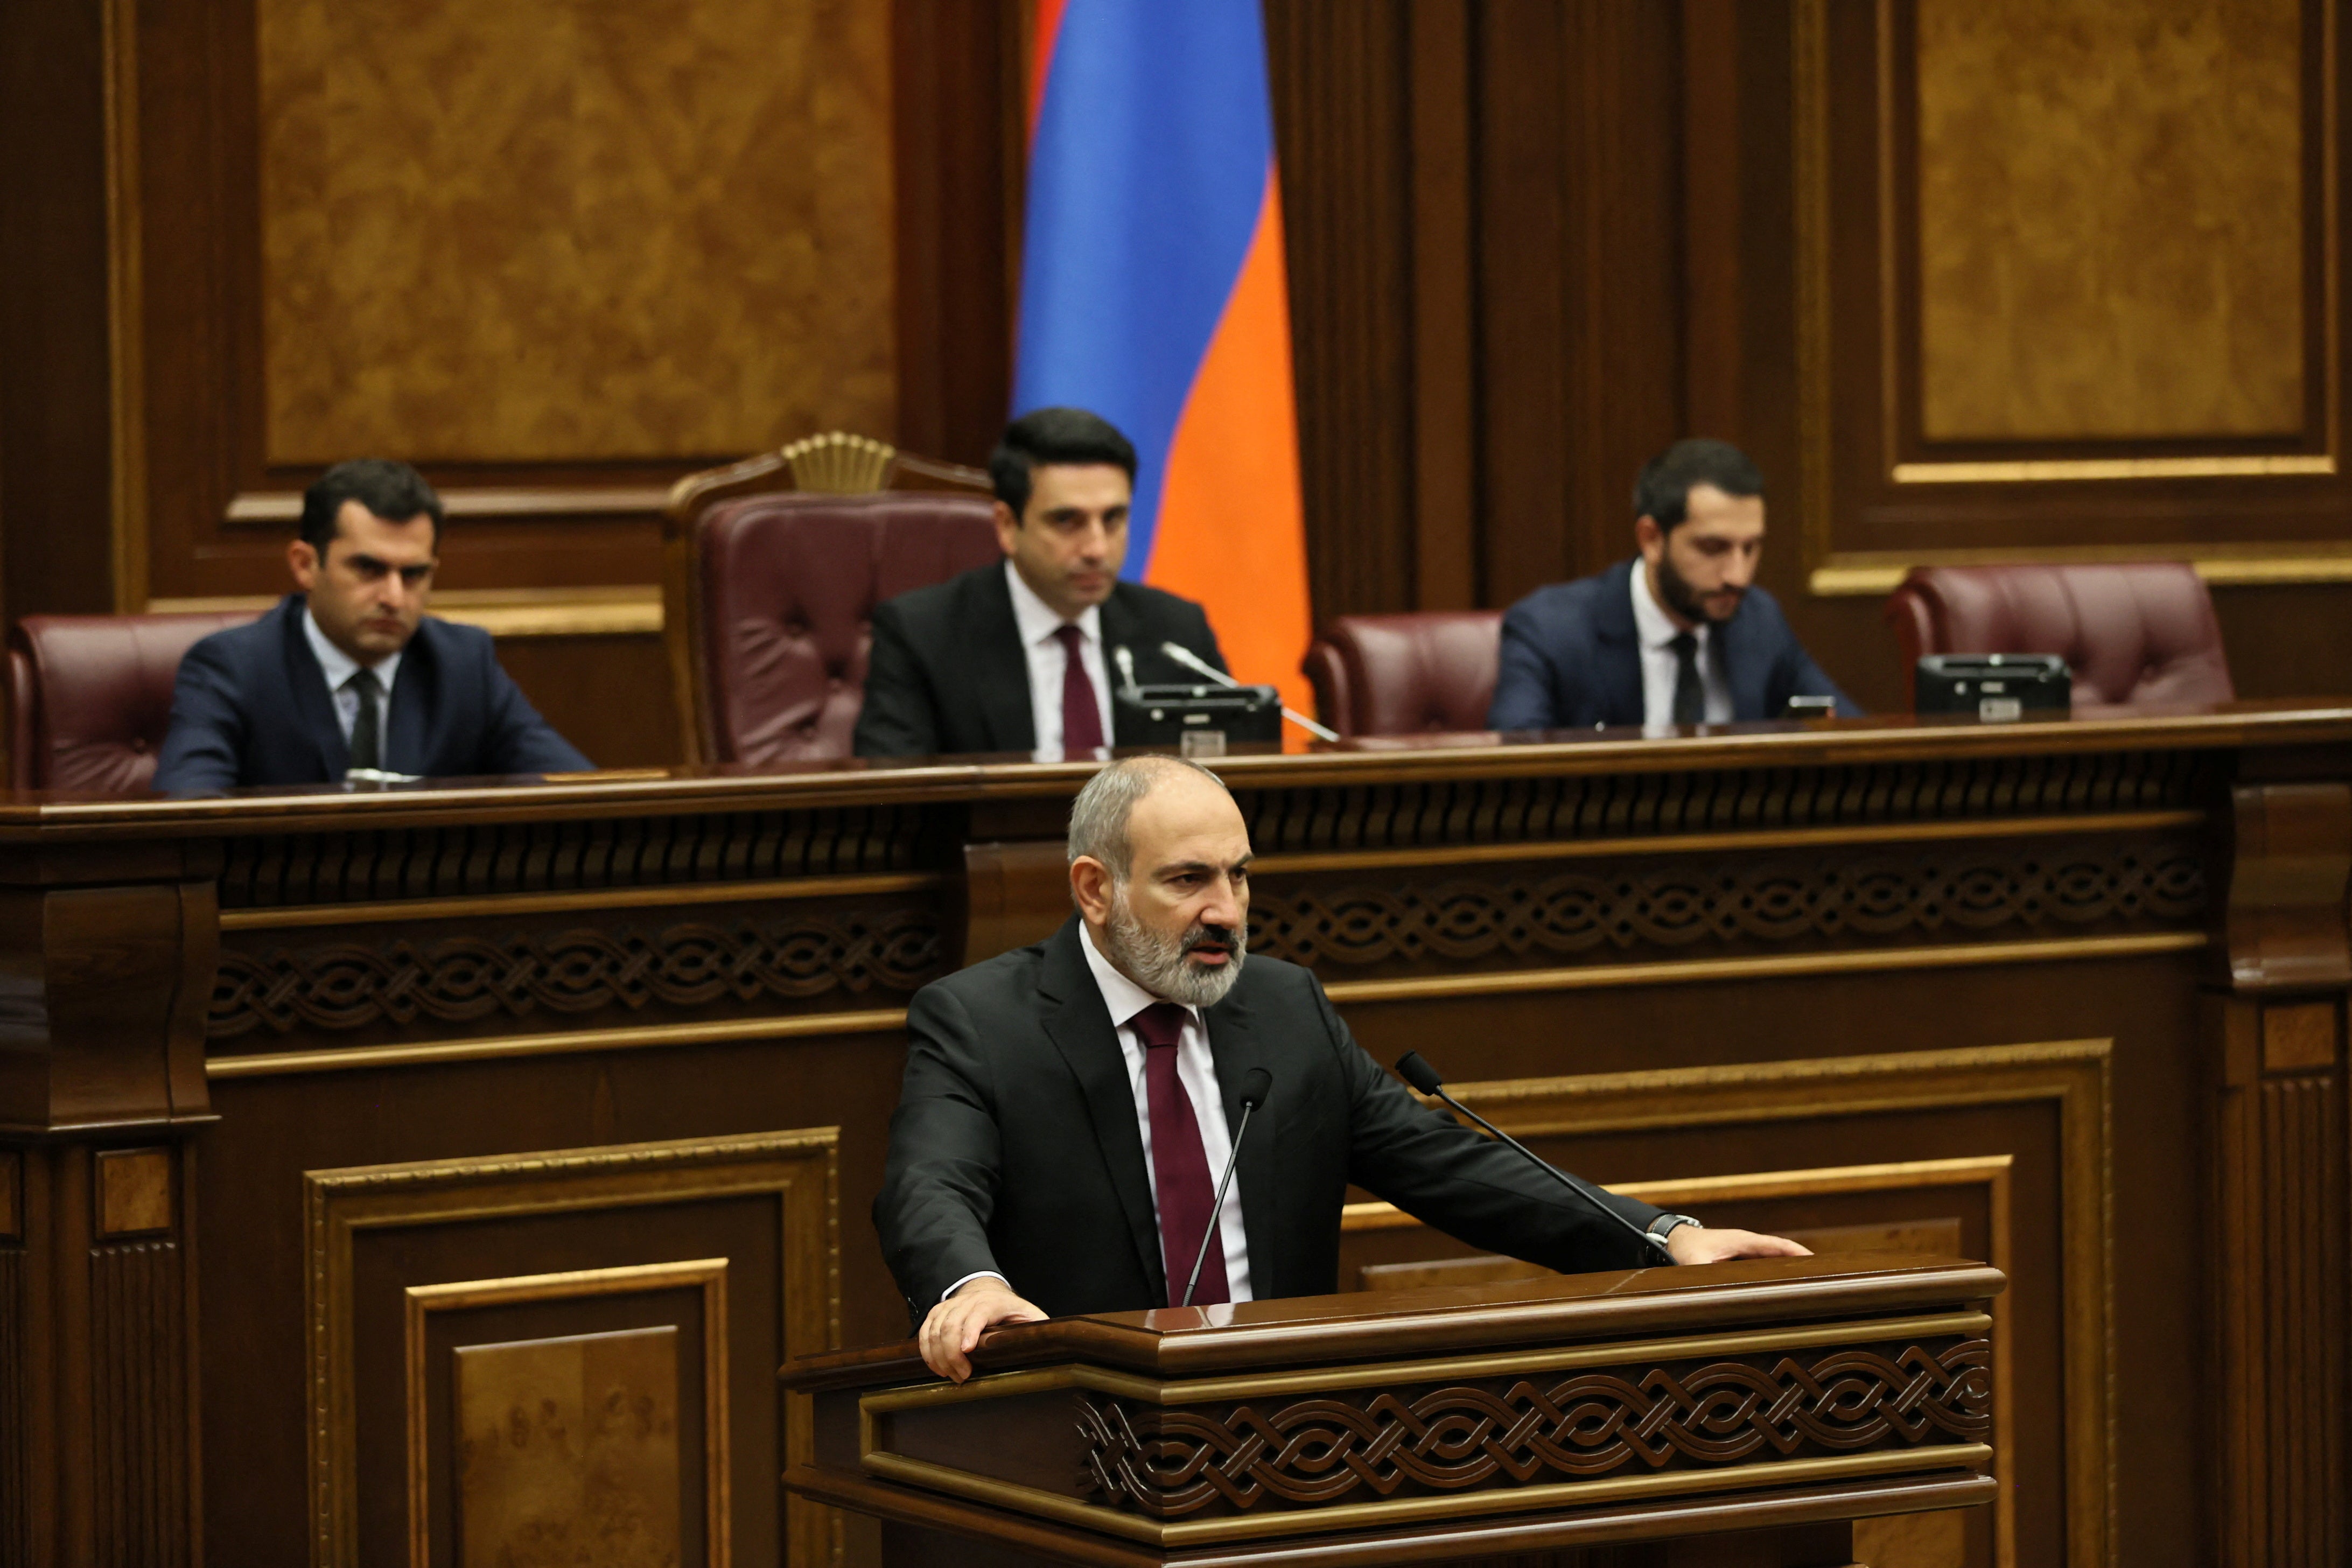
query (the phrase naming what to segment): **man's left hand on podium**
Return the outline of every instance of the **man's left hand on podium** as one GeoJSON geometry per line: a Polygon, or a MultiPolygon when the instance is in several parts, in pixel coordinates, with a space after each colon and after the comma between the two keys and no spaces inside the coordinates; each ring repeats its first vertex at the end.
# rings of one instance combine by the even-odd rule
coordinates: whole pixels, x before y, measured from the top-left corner
{"type": "Polygon", "coordinates": [[[1666,1239],[1667,1249],[1676,1265],[1706,1264],[1749,1258],[1812,1256],[1810,1249],[1790,1239],[1738,1229],[1717,1229],[1693,1224],[1677,1226],[1666,1239]]]}

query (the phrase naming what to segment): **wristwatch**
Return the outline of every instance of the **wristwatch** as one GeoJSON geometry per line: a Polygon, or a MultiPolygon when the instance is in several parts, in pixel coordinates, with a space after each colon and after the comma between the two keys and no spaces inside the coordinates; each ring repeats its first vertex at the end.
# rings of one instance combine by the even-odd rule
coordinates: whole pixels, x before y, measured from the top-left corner
{"type": "Polygon", "coordinates": [[[1647,1226],[1647,1232],[1663,1248],[1674,1231],[1684,1226],[1704,1228],[1700,1221],[1687,1215],[1668,1213],[1659,1215],[1647,1226]]]}

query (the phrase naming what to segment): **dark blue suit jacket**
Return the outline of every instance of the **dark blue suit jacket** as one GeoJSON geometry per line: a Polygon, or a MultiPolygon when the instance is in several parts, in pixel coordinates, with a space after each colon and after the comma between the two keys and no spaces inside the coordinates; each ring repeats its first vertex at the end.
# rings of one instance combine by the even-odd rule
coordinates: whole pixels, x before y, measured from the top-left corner
{"type": "MultiPolygon", "coordinates": [[[[1503,622],[1498,678],[1488,717],[1489,728],[1502,731],[1642,725],[1646,718],[1637,630],[1630,595],[1635,558],[1591,577],[1540,588],[1511,607],[1503,622]]],[[[1778,719],[1791,695],[1832,696],[1842,716],[1859,716],[1862,711],[1816,665],[1797,640],[1772,595],[1759,586],[1749,588],[1733,619],[1713,628],[1732,698],[1735,721],[1778,719]]]]}
{"type": "MultiPolygon", "coordinates": [[[[170,727],[158,762],[154,788],[174,795],[215,795],[236,787],[339,783],[350,766],[349,752],[321,668],[303,632],[305,596],[295,593],[251,625],[214,633],[191,647],[178,671],[170,727]]],[[[585,771],[593,765],[545,722],[498,663],[488,633],[426,616],[404,648],[388,709],[383,765],[387,771],[437,777],[585,771]]]]}

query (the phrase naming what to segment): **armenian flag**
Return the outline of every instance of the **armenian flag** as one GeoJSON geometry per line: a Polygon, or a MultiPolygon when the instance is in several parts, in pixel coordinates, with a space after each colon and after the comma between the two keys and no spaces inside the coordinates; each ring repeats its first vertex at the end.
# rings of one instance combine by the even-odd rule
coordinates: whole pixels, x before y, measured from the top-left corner
{"type": "Polygon", "coordinates": [[[1030,143],[1013,414],[1053,405],[1090,408],[1133,440],[1139,458],[1124,575],[1202,603],[1236,679],[1278,686],[1292,707],[1308,706],[1300,665],[1310,626],[1281,207],[1259,0],[1038,0],[1031,93],[1030,143]]]}

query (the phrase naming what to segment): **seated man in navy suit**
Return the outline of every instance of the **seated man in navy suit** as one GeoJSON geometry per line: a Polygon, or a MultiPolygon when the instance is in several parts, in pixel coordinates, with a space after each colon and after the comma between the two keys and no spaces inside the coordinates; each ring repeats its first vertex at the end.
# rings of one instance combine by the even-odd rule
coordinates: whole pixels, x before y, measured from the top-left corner
{"type": "Polygon", "coordinates": [[[438,777],[585,771],[593,764],[546,724],[499,665],[488,633],[425,616],[444,513],[437,497],[415,469],[398,462],[362,458],[331,468],[305,494],[299,538],[289,546],[289,562],[299,588],[253,624],[216,633],[193,646],[179,668],[170,726],[153,783],[159,792],[180,795],[214,795],[235,787],[337,783],[353,769],[438,777]]]}
{"type": "Polygon", "coordinates": [[[1779,719],[1791,696],[1830,696],[1843,716],[1862,711],[1804,652],[1771,595],[1753,582],[1765,532],[1763,479],[1754,464],[1734,447],[1716,439],[1685,439],[1646,464],[1634,489],[1636,557],[1596,576],[1539,589],[1511,607],[1502,626],[1499,671],[1487,724],[1503,731],[1637,725],[1654,728],[1779,719]]]}

